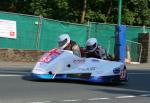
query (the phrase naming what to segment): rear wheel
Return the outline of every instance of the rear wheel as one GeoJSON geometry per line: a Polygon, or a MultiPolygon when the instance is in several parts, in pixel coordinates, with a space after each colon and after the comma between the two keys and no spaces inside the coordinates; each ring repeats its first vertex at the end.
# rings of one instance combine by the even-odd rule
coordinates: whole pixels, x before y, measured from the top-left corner
{"type": "Polygon", "coordinates": [[[121,72],[120,79],[121,81],[126,82],[128,81],[128,78],[126,66],[124,66],[124,68],[121,72]]]}

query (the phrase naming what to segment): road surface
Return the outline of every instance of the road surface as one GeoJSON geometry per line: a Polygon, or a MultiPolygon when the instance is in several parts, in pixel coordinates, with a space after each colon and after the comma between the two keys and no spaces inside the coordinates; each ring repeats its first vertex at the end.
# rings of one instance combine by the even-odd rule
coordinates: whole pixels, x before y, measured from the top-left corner
{"type": "Polygon", "coordinates": [[[31,81],[28,75],[29,75],[34,65],[34,63],[0,63],[0,103],[150,103],[150,65],[138,65],[128,66],[129,78],[129,82],[125,84],[115,85],[99,85],[88,83],[83,82],[65,81],[31,81]]]}

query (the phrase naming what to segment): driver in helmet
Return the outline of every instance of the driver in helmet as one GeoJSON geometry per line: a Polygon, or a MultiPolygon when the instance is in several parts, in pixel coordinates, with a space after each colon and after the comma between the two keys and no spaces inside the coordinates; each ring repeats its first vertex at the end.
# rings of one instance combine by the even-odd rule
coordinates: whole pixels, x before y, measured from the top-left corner
{"type": "Polygon", "coordinates": [[[80,49],[76,42],[75,42],[71,40],[70,41],[70,36],[67,34],[63,34],[59,36],[58,41],[59,48],[63,50],[68,50],[73,51],[74,54],[78,56],[81,56],[80,51],[80,49]]]}
{"type": "Polygon", "coordinates": [[[86,43],[86,49],[85,47],[86,51],[86,57],[92,57],[102,59],[107,59],[107,55],[106,50],[99,45],[98,46],[97,39],[95,38],[89,38],[86,43]]]}

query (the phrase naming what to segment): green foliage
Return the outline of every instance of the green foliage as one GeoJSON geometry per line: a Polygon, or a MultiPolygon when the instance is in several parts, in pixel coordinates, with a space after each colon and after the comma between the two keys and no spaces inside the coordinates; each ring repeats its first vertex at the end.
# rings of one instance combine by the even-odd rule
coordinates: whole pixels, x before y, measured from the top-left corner
{"type": "Polygon", "coordinates": [[[124,2],[123,15],[123,20],[124,24],[133,25],[141,25],[141,26],[143,25],[150,26],[150,19],[149,21],[150,13],[150,0],[129,0],[124,2]]]}
{"type": "MultiPolygon", "coordinates": [[[[1,0],[0,3],[3,6],[0,6],[0,10],[3,11],[4,11],[29,14],[33,15],[37,15],[37,16],[41,15],[48,18],[66,21],[80,23],[81,18],[83,10],[84,5],[84,0],[1,0]]],[[[86,12],[84,20],[85,24],[88,21],[98,22],[105,23],[113,23],[117,24],[118,14],[118,1],[120,0],[87,0],[87,4],[86,12]]],[[[150,0],[121,0],[123,1],[122,12],[122,23],[128,25],[143,25],[150,26],[150,0]]]]}
{"type": "Polygon", "coordinates": [[[91,10],[89,10],[87,11],[86,20],[92,21],[95,22],[93,21],[100,22],[106,22],[107,20],[107,18],[105,14],[102,14],[100,10],[95,12],[91,10]]]}
{"type": "Polygon", "coordinates": [[[130,9],[124,9],[124,11],[123,20],[124,24],[134,24],[136,21],[136,17],[137,13],[134,12],[129,10],[130,9]]]}
{"type": "Polygon", "coordinates": [[[32,0],[31,4],[30,2],[31,9],[33,13],[33,14],[38,16],[41,15],[45,17],[51,16],[52,8],[49,8],[47,4],[48,4],[48,0],[32,0]]]}

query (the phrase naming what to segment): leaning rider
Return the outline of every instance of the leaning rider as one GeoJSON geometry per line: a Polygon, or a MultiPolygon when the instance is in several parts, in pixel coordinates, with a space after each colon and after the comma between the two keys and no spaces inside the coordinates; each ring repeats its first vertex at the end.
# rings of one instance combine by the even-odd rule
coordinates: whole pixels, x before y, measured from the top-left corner
{"type": "Polygon", "coordinates": [[[81,56],[80,51],[80,49],[76,42],[72,40],[70,40],[70,36],[67,34],[63,34],[59,36],[58,41],[59,48],[63,50],[68,50],[73,51],[74,54],[78,56],[81,56]]]}
{"type": "Polygon", "coordinates": [[[98,46],[97,39],[95,38],[89,38],[86,43],[86,49],[85,47],[86,51],[86,57],[92,57],[102,59],[107,59],[107,55],[106,50],[99,45],[98,46]]]}

